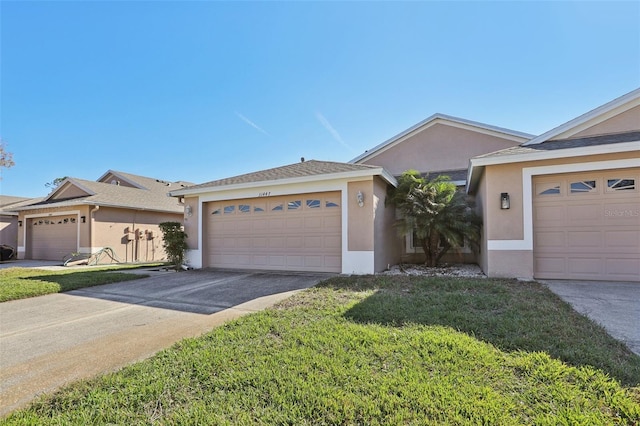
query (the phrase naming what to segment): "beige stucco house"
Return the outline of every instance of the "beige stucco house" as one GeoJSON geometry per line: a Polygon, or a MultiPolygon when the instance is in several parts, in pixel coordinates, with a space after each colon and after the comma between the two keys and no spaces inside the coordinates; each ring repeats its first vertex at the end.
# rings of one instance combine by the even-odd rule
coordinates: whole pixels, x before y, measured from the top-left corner
{"type": "Polygon", "coordinates": [[[469,170],[468,193],[474,196],[483,220],[482,247],[477,255],[478,262],[488,276],[551,279],[571,279],[640,281],[640,88],[574,119],[518,146],[471,158],[469,170]]]}
{"type": "Polygon", "coordinates": [[[17,249],[18,239],[18,230],[19,226],[18,219],[18,213],[13,210],[14,209],[25,205],[31,203],[39,201],[31,198],[14,196],[0,195],[0,245],[6,245],[11,247],[15,250],[17,249]]]}
{"type": "MultiPolygon", "coordinates": [[[[442,114],[436,114],[353,159],[350,163],[376,165],[382,167],[396,178],[408,169],[413,169],[432,178],[441,175],[446,175],[463,190],[467,183],[467,172],[470,159],[475,156],[517,146],[531,139],[534,135],[442,114]]],[[[401,262],[416,263],[424,261],[423,249],[414,240],[414,235],[411,233],[400,237],[402,241],[401,262]]],[[[444,257],[443,261],[458,262],[475,262],[475,255],[469,247],[459,247],[444,257]]]]}
{"type": "Polygon", "coordinates": [[[469,159],[476,155],[515,146],[530,139],[531,135],[448,116],[437,114],[370,150],[348,163],[311,160],[210,182],[170,192],[174,196],[185,200],[185,229],[189,237],[188,261],[193,268],[207,267],[334,272],[352,274],[370,274],[411,258],[419,249],[413,247],[411,236],[399,236],[394,226],[396,209],[385,204],[387,189],[397,184],[396,177],[409,168],[416,169],[424,173],[446,173],[464,187],[469,159]]]}
{"type": "Polygon", "coordinates": [[[94,253],[106,247],[111,248],[122,262],[145,262],[163,260],[165,255],[162,245],[162,235],[157,224],[167,221],[183,222],[184,208],[178,200],[167,195],[170,190],[190,185],[184,182],[171,182],[110,170],[95,181],[73,178],[67,178],[42,200],[28,205],[12,209],[18,216],[18,259],[29,259],[60,260],[72,253],[94,253]]]}

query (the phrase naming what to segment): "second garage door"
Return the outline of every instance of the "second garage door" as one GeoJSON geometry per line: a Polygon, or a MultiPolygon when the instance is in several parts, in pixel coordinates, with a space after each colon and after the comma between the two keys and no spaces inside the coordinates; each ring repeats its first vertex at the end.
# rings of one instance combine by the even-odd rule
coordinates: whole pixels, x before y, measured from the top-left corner
{"type": "Polygon", "coordinates": [[[610,171],[546,176],[534,178],[534,264],[536,278],[632,281],[640,281],[640,169],[624,169],[610,171]]]}
{"type": "Polygon", "coordinates": [[[341,272],[341,203],[339,191],[276,197],[266,197],[227,201],[209,202],[203,210],[205,214],[203,221],[205,225],[205,266],[227,268],[302,271],[341,272]]]}
{"type": "Polygon", "coordinates": [[[35,218],[27,220],[27,248],[28,252],[27,257],[31,259],[62,261],[65,256],[78,251],[78,226],[76,216],[53,216],[44,218],[35,218]]]}

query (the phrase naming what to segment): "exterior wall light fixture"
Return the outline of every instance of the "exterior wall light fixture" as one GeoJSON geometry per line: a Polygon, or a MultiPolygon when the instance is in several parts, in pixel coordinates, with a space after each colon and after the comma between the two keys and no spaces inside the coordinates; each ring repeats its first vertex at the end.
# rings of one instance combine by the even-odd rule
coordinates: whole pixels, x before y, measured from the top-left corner
{"type": "Polygon", "coordinates": [[[18,226],[21,227],[23,226],[23,221],[21,220],[18,221],[18,226]]]}
{"type": "Polygon", "coordinates": [[[500,200],[500,208],[503,209],[510,209],[510,197],[508,193],[504,192],[505,193],[501,193],[500,200]]]}
{"type": "Polygon", "coordinates": [[[193,213],[192,211],[192,207],[189,205],[188,204],[185,208],[185,212],[186,216],[191,217],[193,213]]]}
{"type": "Polygon", "coordinates": [[[356,196],[357,202],[360,208],[364,206],[364,194],[360,191],[359,190],[356,196]]]}
{"type": "Polygon", "coordinates": [[[81,216],[80,218],[82,223],[86,223],[86,216],[81,216]]]}

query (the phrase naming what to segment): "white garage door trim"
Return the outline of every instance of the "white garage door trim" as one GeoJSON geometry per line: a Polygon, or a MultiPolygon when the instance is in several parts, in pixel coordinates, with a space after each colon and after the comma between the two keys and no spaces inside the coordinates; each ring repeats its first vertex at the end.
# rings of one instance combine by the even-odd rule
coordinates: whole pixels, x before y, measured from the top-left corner
{"type": "MultiPolygon", "coordinates": [[[[353,182],[370,180],[371,176],[359,178],[352,176],[349,180],[341,179],[334,179],[317,182],[290,183],[279,185],[262,185],[258,183],[250,188],[227,190],[220,190],[200,195],[199,200],[198,211],[202,213],[205,203],[212,201],[231,200],[235,199],[252,198],[266,192],[273,196],[322,192],[341,191],[342,198],[342,274],[373,274],[375,270],[374,263],[374,251],[348,251],[348,182],[353,182]]],[[[203,217],[200,213],[198,220],[198,248],[188,250],[186,254],[189,265],[195,268],[202,268],[204,263],[203,238],[203,217]]]]}
{"type": "Polygon", "coordinates": [[[204,243],[206,259],[206,266],[213,267],[330,272],[341,272],[341,243],[341,194],[336,191],[319,193],[295,194],[283,196],[267,196],[255,198],[209,202],[203,210],[207,225],[204,243]]]}
{"type": "Polygon", "coordinates": [[[534,197],[534,277],[547,279],[578,279],[632,281],[640,281],[640,168],[623,169],[537,176],[533,181],[534,197]]]}
{"type": "MultiPolygon", "coordinates": [[[[76,231],[75,251],[78,251],[80,244],[80,211],[76,210],[69,211],[61,211],[42,214],[32,214],[24,216],[25,223],[23,226],[23,239],[25,246],[19,247],[18,252],[22,252],[23,256],[26,252],[27,236],[27,221],[40,220],[44,221],[63,216],[74,216],[76,226],[75,233],[76,231]]],[[[33,251],[30,247],[30,254],[33,256],[33,251]]]]}
{"type": "Polygon", "coordinates": [[[523,203],[523,225],[524,239],[502,240],[487,240],[487,246],[488,250],[502,251],[533,251],[533,215],[532,180],[533,176],[550,174],[576,172],[591,171],[597,171],[621,168],[630,168],[637,167],[638,163],[638,158],[629,159],[615,160],[545,166],[531,167],[522,168],[522,185],[523,189],[522,193],[523,203]]]}

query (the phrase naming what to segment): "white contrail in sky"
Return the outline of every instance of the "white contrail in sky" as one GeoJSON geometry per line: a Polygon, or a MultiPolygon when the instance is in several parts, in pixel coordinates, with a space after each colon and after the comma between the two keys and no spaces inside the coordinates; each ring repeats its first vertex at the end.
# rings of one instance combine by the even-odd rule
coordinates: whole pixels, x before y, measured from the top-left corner
{"type": "Polygon", "coordinates": [[[250,126],[254,128],[264,134],[268,136],[270,136],[268,132],[263,129],[252,121],[239,112],[235,111],[235,114],[243,121],[250,126]]]}
{"type": "Polygon", "coordinates": [[[335,140],[348,149],[353,152],[355,152],[342,138],[338,132],[320,112],[316,112],[316,117],[326,130],[332,135],[335,140]]]}

